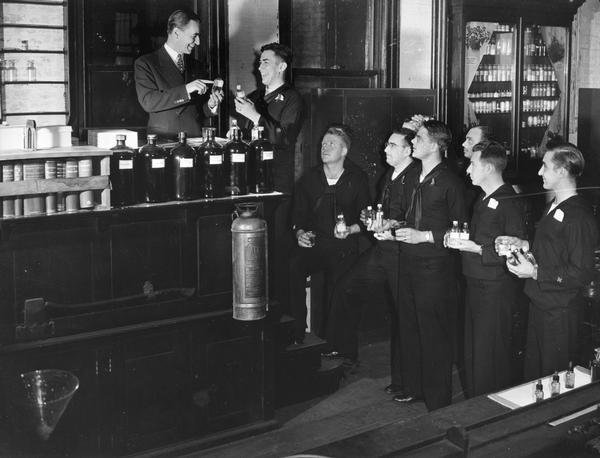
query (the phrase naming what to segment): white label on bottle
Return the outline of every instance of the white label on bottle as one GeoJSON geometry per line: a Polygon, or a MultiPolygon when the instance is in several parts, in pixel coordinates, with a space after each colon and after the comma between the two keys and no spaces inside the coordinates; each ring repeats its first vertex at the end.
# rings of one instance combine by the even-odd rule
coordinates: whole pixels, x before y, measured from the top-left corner
{"type": "Polygon", "coordinates": [[[222,155],[210,155],[209,158],[209,164],[212,165],[218,165],[222,164],[223,160],[223,159],[222,155]]]}
{"type": "Polygon", "coordinates": [[[237,153],[236,155],[235,153],[231,155],[231,162],[234,163],[244,163],[245,161],[245,155],[243,154],[237,153]]]}
{"type": "Polygon", "coordinates": [[[263,161],[268,160],[273,160],[274,154],[272,150],[270,151],[263,151],[261,155],[261,158],[263,161]]]}
{"type": "Polygon", "coordinates": [[[151,162],[151,166],[153,169],[158,168],[165,168],[165,159],[163,158],[161,159],[152,159],[151,162]]]}
{"type": "Polygon", "coordinates": [[[180,167],[183,168],[193,168],[193,158],[180,158],[180,167]]]}
{"type": "Polygon", "coordinates": [[[119,169],[122,170],[129,170],[133,169],[133,160],[129,159],[131,160],[119,160],[119,169]]]}

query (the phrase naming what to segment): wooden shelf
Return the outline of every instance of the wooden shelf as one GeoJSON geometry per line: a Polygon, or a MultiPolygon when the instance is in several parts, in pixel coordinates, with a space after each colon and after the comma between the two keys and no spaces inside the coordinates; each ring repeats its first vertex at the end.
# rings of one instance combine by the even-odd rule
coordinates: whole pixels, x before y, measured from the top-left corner
{"type": "Polygon", "coordinates": [[[12,53],[18,54],[16,53],[25,54],[29,53],[36,54],[66,54],[66,50],[41,50],[31,49],[27,50],[21,49],[5,49],[0,49],[0,53],[5,54],[14,54],[12,53]]]}
{"type": "Polygon", "coordinates": [[[42,29],[61,30],[65,30],[68,28],[65,26],[46,25],[40,24],[16,24],[4,23],[0,23],[0,27],[7,28],[23,28],[42,29]]]}
{"type": "Polygon", "coordinates": [[[67,158],[80,157],[91,157],[108,156],[112,155],[112,151],[94,146],[70,146],[68,147],[58,147],[46,149],[41,149],[34,151],[26,151],[22,149],[15,149],[0,151],[0,161],[17,160],[42,159],[67,158]]]}
{"type": "Polygon", "coordinates": [[[65,7],[67,6],[67,2],[63,1],[59,1],[55,2],[47,1],[24,0],[3,0],[3,3],[7,4],[27,4],[47,6],[61,6],[65,7]]]}
{"type": "Polygon", "coordinates": [[[66,111],[46,112],[33,111],[31,112],[6,112],[2,114],[5,116],[19,116],[38,115],[66,115],[70,114],[66,111]]]}
{"type": "Polygon", "coordinates": [[[0,84],[7,85],[24,85],[43,84],[68,84],[68,82],[66,81],[5,81],[7,82],[3,82],[0,84]]]}

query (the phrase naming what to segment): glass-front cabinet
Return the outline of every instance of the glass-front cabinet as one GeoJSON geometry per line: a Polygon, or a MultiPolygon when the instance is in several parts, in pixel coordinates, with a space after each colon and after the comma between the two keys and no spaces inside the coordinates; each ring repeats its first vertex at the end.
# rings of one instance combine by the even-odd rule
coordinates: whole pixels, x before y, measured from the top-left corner
{"type": "Polygon", "coordinates": [[[489,128],[494,139],[505,145],[509,159],[509,171],[520,170],[527,173],[534,171],[546,148],[547,141],[557,135],[566,138],[567,68],[565,64],[567,44],[567,29],[563,27],[540,26],[535,24],[525,24],[472,21],[465,24],[464,86],[466,90],[464,98],[464,125],[468,128],[481,125],[489,128]]]}
{"type": "Polygon", "coordinates": [[[488,126],[494,139],[505,145],[509,161],[506,177],[513,182],[532,183],[548,143],[557,135],[568,140],[569,67],[570,29],[573,17],[581,1],[556,0],[552,2],[530,0],[526,3],[518,0],[505,0],[502,4],[487,0],[451,0],[450,5],[450,69],[448,107],[448,121],[456,137],[455,147],[458,157],[462,155],[461,144],[468,129],[474,126],[488,126]]]}
{"type": "Polygon", "coordinates": [[[515,79],[516,55],[515,49],[516,41],[516,24],[505,24],[486,22],[470,22],[466,24],[465,35],[466,42],[465,63],[465,79],[464,86],[467,90],[464,99],[464,125],[469,128],[475,126],[488,126],[496,140],[503,144],[506,148],[510,164],[514,167],[515,155],[513,154],[515,89],[517,83],[515,79]]]}

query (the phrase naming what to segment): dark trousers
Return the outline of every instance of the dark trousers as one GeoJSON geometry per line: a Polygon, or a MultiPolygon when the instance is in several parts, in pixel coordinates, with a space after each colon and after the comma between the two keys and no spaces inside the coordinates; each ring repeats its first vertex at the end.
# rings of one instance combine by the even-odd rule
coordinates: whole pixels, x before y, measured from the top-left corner
{"type": "Polygon", "coordinates": [[[355,361],[358,356],[358,336],[361,317],[367,307],[367,314],[372,305],[372,294],[377,289],[382,290],[390,308],[392,384],[401,384],[400,345],[398,329],[399,320],[397,307],[398,299],[398,264],[399,248],[396,242],[380,242],[365,251],[358,259],[352,268],[339,280],[333,293],[330,316],[327,329],[327,339],[332,349],[355,361]]]}
{"type": "Polygon", "coordinates": [[[292,233],[290,220],[291,202],[291,197],[281,201],[281,202],[275,210],[273,215],[272,242],[269,246],[269,252],[271,253],[269,269],[270,287],[271,301],[279,301],[284,310],[289,310],[289,304],[287,303],[289,286],[289,254],[294,242],[294,238],[292,233]]]}
{"type": "Polygon", "coordinates": [[[454,269],[454,259],[450,256],[424,258],[401,253],[399,267],[399,315],[402,362],[402,383],[405,391],[418,397],[424,398],[427,408],[433,410],[449,405],[452,397],[452,369],[455,339],[456,319],[456,281],[454,269]]]}
{"type": "Polygon", "coordinates": [[[328,315],[328,311],[334,286],[340,277],[351,267],[357,256],[357,246],[354,240],[344,240],[318,238],[313,248],[294,247],[289,263],[289,296],[290,310],[294,320],[294,338],[302,339],[305,333],[307,312],[306,303],[306,277],[322,270],[325,274],[325,298],[323,314],[323,325],[325,330],[328,315]]]}
{"type": "Polygon", "coordinates": [[[465,335],[465,366],[466,388],[467,395],[471,397],[500,390],[510,385],[511,381],[511,350],[512,312],[515,306],[517,282],[514,278],[507,277],[496,280],[481,280],[467,277],[466,286],[465,335]]]}
{"type": "Polygon", "coordinates": [[[578,297],[569,303],[567,307],[544,310],[542,304],[531,301],[529,311],[524,375],[526,380],[533,380],[567,368],[570,361],[577,363],[581,356],[581,347],[579,337],[584,303],[582,299],[578,297]]]}

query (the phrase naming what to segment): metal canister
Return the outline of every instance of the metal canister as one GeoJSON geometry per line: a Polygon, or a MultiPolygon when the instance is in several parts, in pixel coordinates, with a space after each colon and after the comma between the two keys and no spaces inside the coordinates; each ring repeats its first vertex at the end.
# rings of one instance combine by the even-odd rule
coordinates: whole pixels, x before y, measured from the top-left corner
{"type": "Polygon", "coordinates": [[[236,205],[236,218],[231,225],[232,239],[233,300],[233,318],[242,321],[252,321],[264,318],[268,307],[268,256],[267,223],[256,215],[257,205],[249,204],[236,205]]]}

